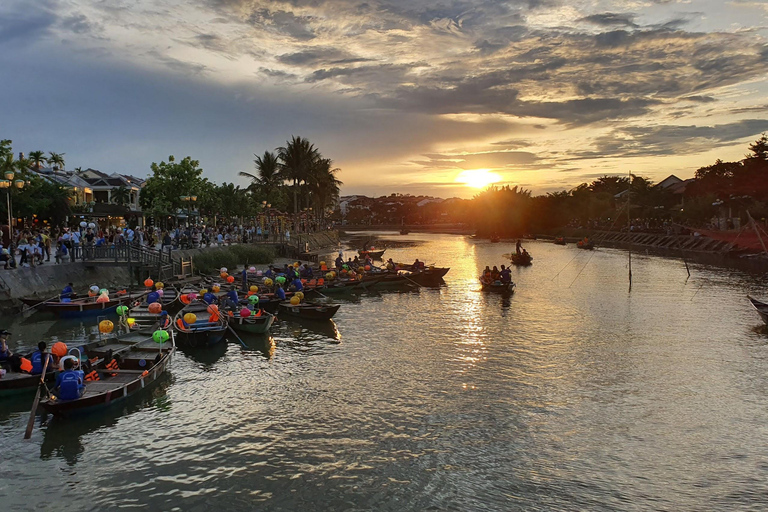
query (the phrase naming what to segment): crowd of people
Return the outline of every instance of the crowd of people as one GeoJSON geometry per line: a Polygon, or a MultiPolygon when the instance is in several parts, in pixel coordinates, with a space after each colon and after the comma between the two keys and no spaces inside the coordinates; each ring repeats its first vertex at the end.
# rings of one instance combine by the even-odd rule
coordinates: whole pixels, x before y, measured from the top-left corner
{"type": "Polygon", "coordinates": [[[290,242],[291,233],[290,229],[278,229],[277,224],[268,224],[263,228],[259,225],[246,226],[233,224],[220,224],[216,226],[196,225],[184,226],[163,230],[150,226],[144,227],[136,226],[103,228],[93,223],[83,222],[79,225],[69,226],[15,229],[9,241],[6,228],[0,248],[0,261],[6,269],[22,267],[32,267],[52,262],[56,264],[93,257],[92,247],[117,246],[131,244],[161,250],[185,249],[228,245],[238,243],[269,242],[290,242]]]}

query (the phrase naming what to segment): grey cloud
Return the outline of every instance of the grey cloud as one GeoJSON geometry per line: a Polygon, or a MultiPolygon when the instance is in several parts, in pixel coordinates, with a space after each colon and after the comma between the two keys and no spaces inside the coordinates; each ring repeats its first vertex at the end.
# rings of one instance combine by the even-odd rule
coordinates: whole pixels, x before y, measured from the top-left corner
{"type": "Polygon", "coordinates": [[[28,11],[22,12],[12,12],[0,17],[0,45],[13,42],[22,44],[35,41],[49,35],[57,19],[56,15],[51,12],[38,9],[31,7],[28,11]]]}
{"type": "Polygon", "coordinates": [[[636,15],[627,13],[609,13],[596,14],[584,17],[576,21],[580,21],[585,22],[600,26],[614,26],[637,27],[639,26],[633,22],[636,15]]]}
{"type": "Polygon", "coordinates": [[[86,16],[82,14],[78,14],[76,15],[69,16],[61,20],[61,26],[65,29],[78,34],[84,34],[92,32],[96,28],[94,24],[90,22],[86,16]]]}
{"type": "Polygon", "coordinates": [[[320,47],[277,56],[277,61],[283,64],[298,66],[315,66],[323,64],[348,64],[371,61],[373,59],[368,59],[354,56],[342,50],[331,47],[320,47]]]}
{"type": "Polygon", "coordinates": [[[754,137],[768,129],[768,120],[760,119],[750,119],[713,126],[677,125],[668,125],[649,127],[627,127],[615,130],[612,134],[596,139],[594,149],[576,153],[578,159],[603,158],[608,155],[612,157],[638,157],[676,155],[688,153],[700,153],[714,148],[726,146],[748,137],[754,137]]]}
{"type": "Polygon", "coordinates": [[[254,11],[248,19],[249,23],[259,28],[264,28],[282,35],[286,35],[294,39],[304,41],[314,39],[316,35],[311,27],[312,18],[308,16],[297,16],[291,12],[282,10],[274,11],[265,8],[254,11]]]}
{"type": "Polygon", "coordinates": [[[166,55],[157,50],[153,50],[146,52],[146,55],[161,63],[170,69],[180,73],[196,75],[201,74],[207,71],[207,66],[200,64],[196,64],[184,61],[182,61],[166,55]]]}

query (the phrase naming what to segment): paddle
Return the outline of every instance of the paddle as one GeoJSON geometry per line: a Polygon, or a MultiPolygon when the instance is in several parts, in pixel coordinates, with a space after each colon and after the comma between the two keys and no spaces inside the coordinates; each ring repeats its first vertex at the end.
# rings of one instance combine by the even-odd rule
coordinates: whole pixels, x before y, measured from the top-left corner
{"type": "Polygon", "coordinates": [[[44,382],[50,357],[47,353],[43,352],[43,356],[45,359],[40,381],[32,407],[27,427],[24,435],[24,439],[29,439],[31,435],[34,425],[34,421],[40,397],[40,393],[41,387],[45,386],[44,382]]]}
{"type": "Polygon", "coordinates": [[[56,294],[56,295],[50,298],[44,300],[32,306],[25,307],[22,311],[22,313],[26,312],[35,308],[47,302],[55,299],[59,297],[59,294],[56,294]]]}
{"type": "Polygon", "coordinates": [[[242,345],[245,349],[249,348],[242,340],[231,326],[232,325],[227,324],[228,329],[232,332],[232,333],[242,345]]]}

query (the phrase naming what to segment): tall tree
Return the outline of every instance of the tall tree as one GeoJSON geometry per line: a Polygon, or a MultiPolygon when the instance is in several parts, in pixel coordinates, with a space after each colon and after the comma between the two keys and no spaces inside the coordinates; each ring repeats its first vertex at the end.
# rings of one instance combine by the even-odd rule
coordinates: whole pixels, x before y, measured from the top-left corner
{"type": "Polygon", "coordinates": [[[333,160],[325,158],[320,158],[313,167],[310,185],[314,202],[317,217],[323,221],[325,218],[325,211],[328,206],[332,206],[338,199],[342,182],[335,176],[341,169],[333,167],[333,160]]]}
{"type": "Polygon", "coordinates": [[[53,167],[64,170],[65,161],[64,158],[65,153],[57,153],[51,151],[47,159],[47,163],[53,167]]]}
{"type": "Polygon", "coordinates": [[[199,161],[195,160],[188,156],[176,163],[174,156],[170,156],[167,162],[163,161],[151,164],[152,175],[147,179],[141,193],[140,200],[142,208],[146,210],[152,210],[155,201],[167,208],[167,213],[175,215],[177,211],[188,206],[181,197],[196,195],[203,189],[206,181],[202,176],[203,169],[199,168],[199,161]]]}
{"type": "Polygon", "coordinates": [[[44,151],[37,150],[39,151],[30,151],[28,158],[31,163],[36,169],[40,169],[43,163],[47,163],[47,160],[44,155],[45,155],[44,151]]]}
{"type": "Polygon", "coordinates": [[[122,206],[126,206],[130,201],[130,192],[124,185],[119,187],[115,187],[111,189],[111,193],[110,195],[112,203],[117,204],[122,206]]]}
{"type": "Polygon", "coordinates": [[[245,177],[251,179],[253,183],[248,187],[252,191],[257,192],[267,200],[271,201],[273,195],[282,181],[280,174],[280,163],[275,153],[266,150],[263,156],[254,155],[255,157],[254,163],[257,171],[256,175],[240,171],[239,176],[245,177]]]}
{"type": "Polygon", "coordinates": [[[311,175],[311,170],[320,157],[320,153],[308,139],[296,136],[292,136],[291,140],[287,142],[286,146],[277,148],[277,152],[280,163],[280,174],[283,180],[291,182],[293,187],[294,205],[294,214],[299,211],[298,197],[299,191],[299,185],[308,181],[311,175]]]}

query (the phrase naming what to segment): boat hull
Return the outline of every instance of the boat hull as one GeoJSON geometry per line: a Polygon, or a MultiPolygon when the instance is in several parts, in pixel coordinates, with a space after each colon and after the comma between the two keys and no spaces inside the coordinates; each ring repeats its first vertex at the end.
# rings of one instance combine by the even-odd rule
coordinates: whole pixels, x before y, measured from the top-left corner
{"type": "Polygon", "coordinates": [[[296,306],[286,303],[280,303],[280,315],[309,320],[321,321],[330,320],[336,313],[339,309],[340,305],[303,304],[296,306]]]}
{"type": "Polygon", "coordinates": [[[263,313],[262,316],[243,318],[239,316],[230,317],[229,324],[235,331],[243,333],[254,334],[262,334],[268,332],[274,321],[274,315],[267,313],[263,313]]]}

